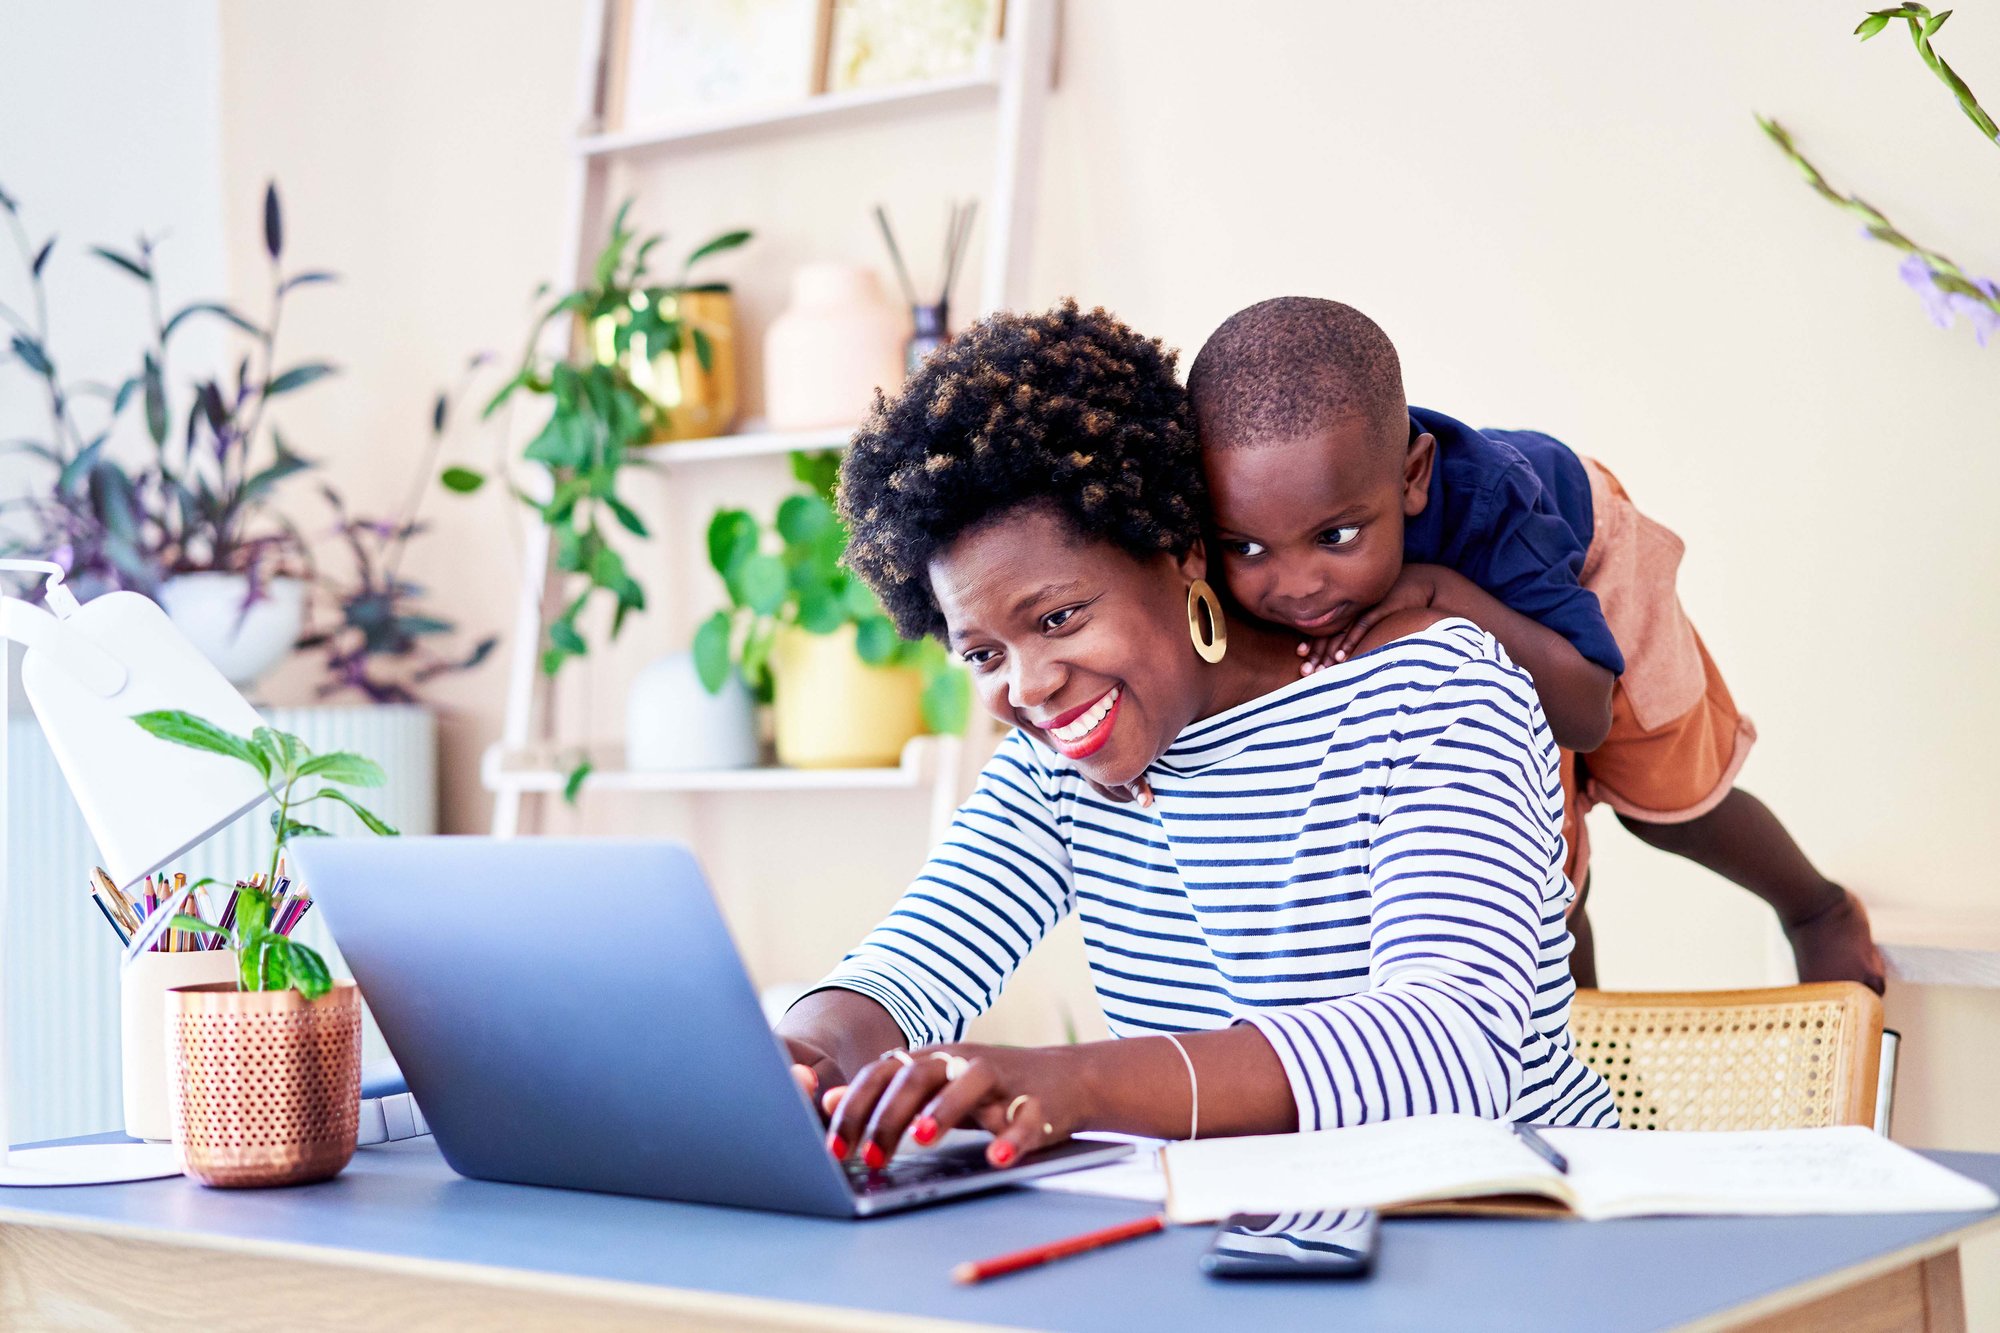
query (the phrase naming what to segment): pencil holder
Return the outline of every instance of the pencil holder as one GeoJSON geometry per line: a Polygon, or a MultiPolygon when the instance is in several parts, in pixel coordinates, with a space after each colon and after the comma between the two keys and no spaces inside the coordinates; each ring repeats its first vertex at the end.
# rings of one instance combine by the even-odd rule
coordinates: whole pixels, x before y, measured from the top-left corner
{"type": "Polygon", "coordinates": [[[176,989],[174,1140],[187,1174],[206,1186],[253,1187],[301,1184],[328,1179],[344,1168],[356,1147],[359,1109],[362,1022],[359,992],[352,981],[336,981],[331,991],[311,1002],[295,991],[237,991],[232,984],[200,985],[176,989]]]}
{"type": "Polygon", "coordinates": [[[125,1134],[134,1138],[166,1143],[173,1137],[171,1057],[170,992],[175,987],[234,980],[237,973],[237,954],[232,950],[219,949],[178,953],[143,952],[121,968],[120,983],[122,1092],[125,1134]]]}

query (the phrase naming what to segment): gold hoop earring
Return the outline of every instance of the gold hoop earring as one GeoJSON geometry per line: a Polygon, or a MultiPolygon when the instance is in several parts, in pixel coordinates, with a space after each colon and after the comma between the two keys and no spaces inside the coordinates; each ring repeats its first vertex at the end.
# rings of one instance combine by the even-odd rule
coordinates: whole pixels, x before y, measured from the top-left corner
{"type": "Polygon", "coordinates": [[[1189,635],[1196,652],[1206,662],[1213,664],[1222,661],[1227,649],[1227,629],[1220,600],[1205,579],[1197,578],[1190,584],[1188,591],[1187,610],[1189,635]],[[1203,610],[1207,618],[1206,634],[1202,622],[1203,610]]]}

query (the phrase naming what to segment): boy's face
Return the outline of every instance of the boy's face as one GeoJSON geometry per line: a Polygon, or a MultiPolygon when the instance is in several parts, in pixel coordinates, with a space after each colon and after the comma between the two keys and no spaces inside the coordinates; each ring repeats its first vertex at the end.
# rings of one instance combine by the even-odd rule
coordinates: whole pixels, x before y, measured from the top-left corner
{"type": "Polygon", "coordinates": [[[1404,521],[1426,507],[1435,440],[1430,434],[1409,435],[1410,424],[1383,425],[1350,418],[1295,439],[1231,448],[1204,441],[1203,464],[1211,497],[1220,566],[1234,599],[1250,614],[1315,639],[1338,635],[1389,591],[1403,566],[1404,521]]]}

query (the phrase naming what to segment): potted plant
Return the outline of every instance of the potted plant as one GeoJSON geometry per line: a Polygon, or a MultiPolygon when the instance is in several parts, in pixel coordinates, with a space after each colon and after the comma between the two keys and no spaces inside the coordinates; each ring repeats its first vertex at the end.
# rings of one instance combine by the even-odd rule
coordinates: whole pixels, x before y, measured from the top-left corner
{"type": "Polygon", "coordinates": [[[904,641],[865,583],[842,565],[849,536],[830,499],[838,462],[831,453],[793,455],[794,475],[808,487],[782,501],[769,531],[744,509],[719,509],[707,529],[708,559],[723,581],[731,606],[713,613],[697,630],[692,649],[703,686],[719,692],[736,668],[757,698],[772,703],[778,762],[795,767],[851,767],[895,764],[907,740],[923,731],[962,733],[969,713],[969,683],[935,640],[904,641]]]}
{"type": "MultiPolygon", "coordinates": [[[[696,298],[729,295],[725,284],[693,284],[691,271],[701,262],[748,242],[750,231],[726,232],[695,248],[672,283],[654,283],[647,264],[663,235],[640,236],[627,226],[630,200],[617,210],[609,239],[594,263],[591,282],[546,306],[533,325],[519,367],[485,407],[488,418],[523,393],[548,398],[551,414],[521,456],[546,470],[547,486],[514,489],[549,531],[560,609],[546,620],[540,663],[544,674],[554,676],[566,661],[589,651],[579,620],[594,601],[611,607],[610,638],[616,639],[629,615],[646,607],[645,592],[609,537],[614,526],[641,540],[650,535],[641,517],[617,493],[622,469],[642,459],[644,447],[676,436],[676,422],[700,421],[688,387],[696,374],[714,377],[713,394],[719,398],[725,380],[734,398],[734,331],[704,314],[696,298]],[[554,357],[544,350],[550,326],[571,322],[568,354],[554,357]],[[666,392],[670,364],[679,397],[666,392]]],[[[454,466],[443,474],[444,485],[461,494],[481,489],[490,473],[454,466]]],[[[565,795],[573,798],[589,768],[584,762],[571,773],[565,795]]],[[[733,401],[717,417],[733,417],[733,401]]],[[[502,462],[489,475],[507,476],[502,462]]]]}
{"type": "Polygon", "coordinates": [[[329,1178],[344,1168],[355,1147],[359,1116],[361,1020],[359,993],[351,981],[335,981],[318,952],[282,934],[273,915],[285,847],[292,839],[326,832],[300,815],[307,806],[326,800],[346,807],[374,834],[393,837],[397,832],[343,789],[382,786],[385,774],[373,761],[345,751],[314,755],[296,736],[260,727],[249,737],[237,736],[183,711],[153,711],[133,719],[156,738],[234,758],[256,769],[278,804],[271,818],[275,846],[265,872],[239,889],[234,920],[225,925],[182,913],[173,919],[173,928],[222,935],[237,955],[236,980],[174,989],[175,1139],[188,1175],[207,1185],[233,1187],[297,1184],[329,1178]]]}
{"type": "MultiPolygon", "coordinates": [[[[413,484],[399,514],[392,520],[351,515],[340,493],[329,484],[320,488],[336,519],[333,531],[349,555],[351,569],[345,578],[322,573],[323,586],[339,618],[331,624],[311,631],[294,645],[301,650],[324,651],[326,674],[316,692],[321,699],[352,690],[376,704],[415,704],[421,687],[435,677],[476,667],[490,654],[498,639],[487,635],[462,656],[440,653],[433,642],[454,632],[455,625],[416,603],[425,590],[400,574],[409,542],[426,530],[418,518],[456,402],[464,397],[465,379],[454,393],[439,393],[432,407],[429,443],[415,470],[413,484]]],[[[467,367],[467,379],[487,360],[479,355],[467,367]]]]}
{"type": "Polygon", "coordinates": [[[29,274],[34,318],[0,306],[0,313],[12,326],[10,356],[38,381],[49,412],[49,436],[15,444],[55,468],[54,486],[21,502],[28,520],[10,548],[55,559],[75,570],[81,586],[131,588],[156,597],[183,631],[238,685],[251,682],[290,652],[305,609],[304,543],[271,502],[277,487],[312,464],[292,450],[265,414],[272,400],[334,374],[333,366],[315,362],[279,368],[277,333],[286,296],[297,287],[334,280],[330,273],[282,271],[282,212],[274,185],[264,198],[264,240],[271,268],[270,311],[261,326],[220,302],[198,301],[165,315],[156,275],[157,244],[142,236],[131,253],[93,246],[93,255],[144,285],[152,332],[135,371],[116,386],[72,382],[61,374],[51,342],[43,275],[55,241],[32,247],[13,199],[0,192],[0,201],[29,274]],[[185,397],[172,389],[170,354],[175,334],[197,319],[220,319],[251,338],[252,349],[230,373],[195,378],[185,397]],[[135,468],[118,463],[108,448],[127,405],[139,406],[152,457],[135,468]]]}

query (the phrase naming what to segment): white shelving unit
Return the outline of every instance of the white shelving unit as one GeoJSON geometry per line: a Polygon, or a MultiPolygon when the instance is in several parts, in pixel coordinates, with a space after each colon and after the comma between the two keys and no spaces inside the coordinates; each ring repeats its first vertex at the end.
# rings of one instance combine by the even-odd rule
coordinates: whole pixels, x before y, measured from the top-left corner
{"type": "MultiPolygon", "coordinates": [[[[890,88],[818,95],[759,108],[730,108],[653,127],[581,135],[573,141],[568,213],[558,274],[580,283],[586,259],[607,225],[608,177],[615,162],[670,155],[680,148],[740,146],[837,127],[991,104],[995,116],[990,184],[979,215],[986,234],[979,309],[988,311],[1018,304],[1031,241],[1035,186],[1029,169],[1037,160],[1045,105],[1054,75],[1058,0],[1006,0],[1005,30],[988,73],[890,88]]],[[[573,757],[577,747],[562,745],[539,667],[549,577],[548,542],[527,543],[510,654],[507,705],[502,737],[482,758],[482,781],[496,795],[492,828],[496,836],[514,836],[536,809],[529,802],[561,798],[568,776],[555,756],[573,757]]],[[[616,750],[591,753],[593,768],[579,794],[610,791],[670,793],[782,793],[929,788],[930,833],[941,833],[958,800],[963,744],[955,737],[918,737],[893,768],[845,770],[756,769],[698,773],[629,770],[616,750]]],[[[736,435],[661,445],[647,459],[670,470],[745,459],[781,459],[795,451],[846,447],[848,431],[769,432],[752,429],[736,435]]],[[[586,11],[577,124],[598,126],[606,81],[610,26],[606,0],[595,0],[586,11]]],[[[698,535],[661,528],[652,541],[698,541],[698,535]]]]}

